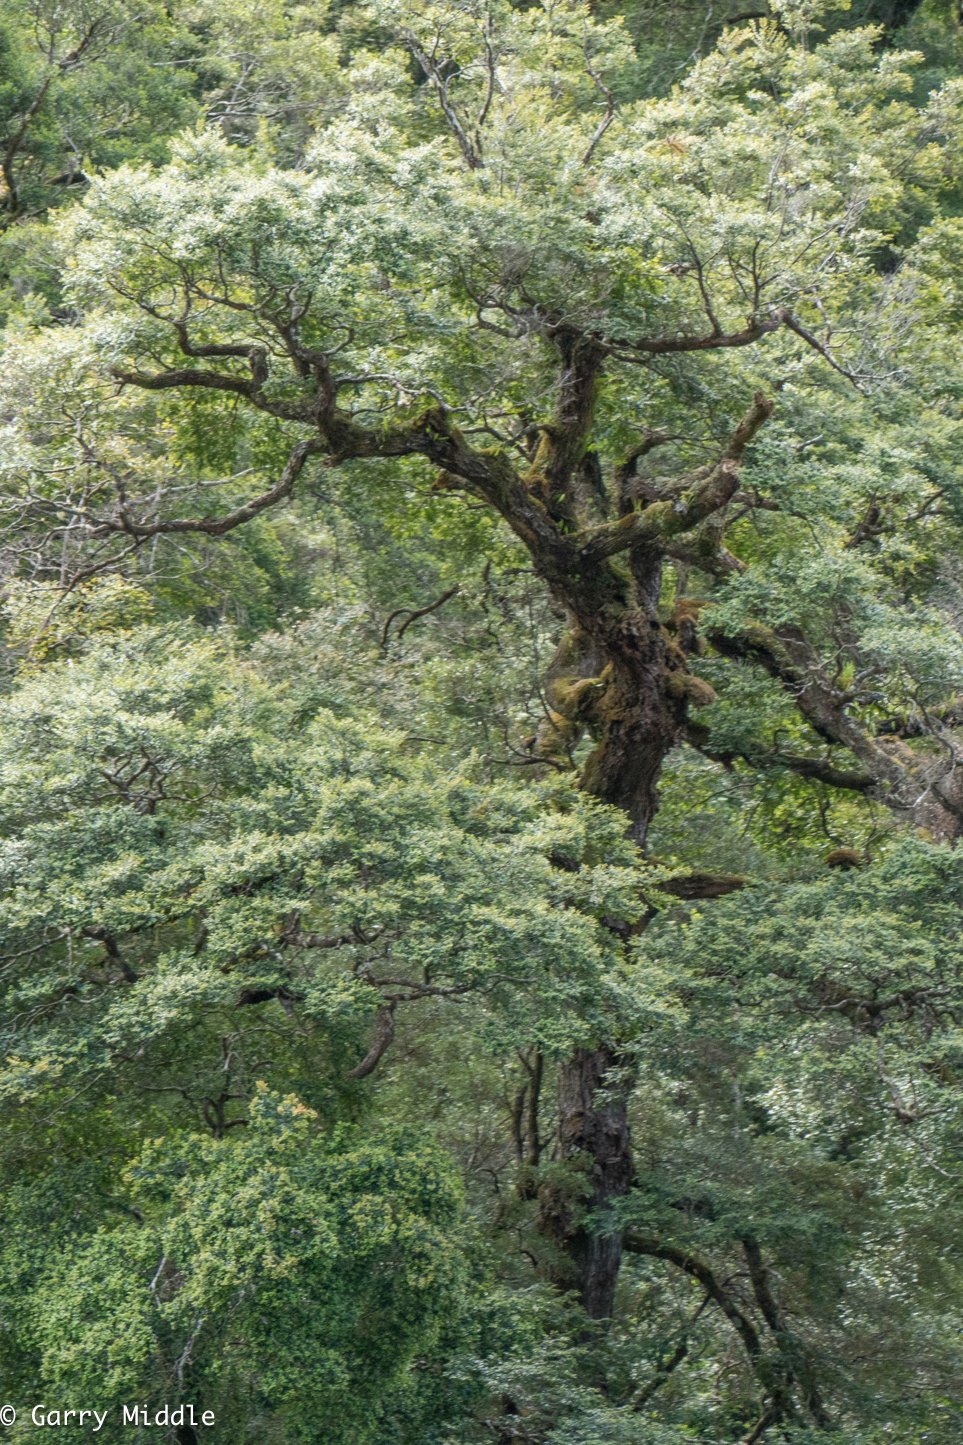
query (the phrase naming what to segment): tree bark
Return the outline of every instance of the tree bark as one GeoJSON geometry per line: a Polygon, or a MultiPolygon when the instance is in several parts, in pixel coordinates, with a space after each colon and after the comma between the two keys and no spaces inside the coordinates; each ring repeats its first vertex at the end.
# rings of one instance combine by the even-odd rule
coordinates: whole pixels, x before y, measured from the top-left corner
{"type": "Polygon", "coordinates": [[[558,1286],[577,1290],[583,1308],[591,1319],[606,1319],[612,1315],[622,1255],[622,1225],[616,1214],[618,1203],[628,1193],[633,1172],[627,1113],[629,1086],[613,1048],[578,1048],[561,1065],[559,1081],[559,1142],[561,1157],[584,1170],[585,1184],[577,1199],[553,1187],[542,1192],[541,1225],[547,1237],[555,1244],[561,1258],[551,1273],[558,1286]]]}
{"type": "MultiPolygon", "coordinates": [[[[657,615],[661,559],[655,556],[634,559],[635,603],[616,609],[609,605],[594,613],[583,606],[573,633],[595,668],[601,659],[605,665],[576,721],[596,732],[597,744],[584,765],[581,788],[626,813],[630,836],[642,847],[658,806],[658,781],[665,758],[681,739],[686,719],[686,689],[673,686],[674,672],[685,673],[684,657],[672,644],[657,615]]],[[[633,1080],[631,1066],[610,1039],[593,1048],[577,1048],[560,1066],[558,1091],[560,1156],[583,1171],[583,1186],[575,1197],[562,1197],[554,1184],[542,1192],[542,1229],[565,1260],[555,1271],[556,1283],[575,1289],[589,1318],[604,1319],[612,1315],[622,1255],[622,1226],[618,1216],[619,1202],[629,1193],[633,1168],[627,1106],[633,1080]]]]}

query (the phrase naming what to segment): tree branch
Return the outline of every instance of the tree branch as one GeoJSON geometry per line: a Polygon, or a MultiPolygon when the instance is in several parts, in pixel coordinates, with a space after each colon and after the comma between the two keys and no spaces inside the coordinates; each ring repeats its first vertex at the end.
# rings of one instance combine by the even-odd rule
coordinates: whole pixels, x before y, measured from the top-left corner
{"type": "Polygon", "coordinates": [[[441,73],[441,69],[425,51],[411,32],[405,32],[402,38],[437,96],[446,121],[457,142],[469,169],[481,169],[483,162],[480,147],[477,140],[473,143],[449,98],[447,81],[441,73]]]}
{"type": "Polygon", "coordinates": [[[741,890],[747,886],[749,880],[744,876],[696,872],[670,878],[658,884],[659,891],[683,900],[716,899],[741,890]]]}
{"type": "Polygon", "coordinates": [[[658,541],[688,532],[727,503],[738,486],[739,470],[748,443],[773,412],[774,403],[757,392],[753,404],[740,422],[716,465],[676,499],[653,502],[644,508],[574,539],[584,561],[593,563],[634,547],[641,542],[658,541]]]}
{"type": "Polygon", "coordinates": [[[729,768],[737,759],[757,768],[785,768],[808,780],[817,781],[842,790],[866,793],[874,786],[875,778],[868,770],[840,768],[827,759],[784,753],[777,749],[761,751],[726,751],[713,748],[711,744],[711,729],[690,719],[686,732],[686,741],[704,756],[729,768]]]}
{"type": "Polygon", "coordinates": [[[308,457],[325,450],[321,437],[309,437],[296,444],[275,485],[241,506],[219,517],[174,518],[147,523],[137,522],[128,515],[122,504],[117,518],[97,520],[94,530],[100,532],[123,532],[142,540],[164,534],[187,533],[201,533],[211,536],[221,536],[289,497],[308,457]]]}
{"type": "Polygon", "coordinates": [[[633,1230],[627,1230],[623,1240],[625,1250],[668,1261],[699,1282],[739,1335],[750,1361],[755,1368],[763,1353],[759,1334],[755,1326],[735,1302],[731,1295],[718,1280],[708,1264],[692,1252],[663,1242],[655,1237],[633,1230]]]}
{"type": "Polygon", "coordinates": [[[707,634],[708,640],[724,657],[754,661],[783,686],[803,715],[819,735],[828,741],[845,747],[856,756],[872,776],[872,786],[897,787],[904,779],[904,768],[855,723],[845,711],[845,697],[826,679],[818,658],[797,627],[785,626],[778,633],[760,624],[736,634],[712,628],[707,634]]]}
{"type": "Polygon", "coordinates": [[[645,356],[675,354],[744,347],[752,344],[786,324],[789,314],[784,308],[779,308],[763,318],[754,318],[740,331],[728,333],[715,331],[699,336],[676,336],[634,339],[611,339],[602,344],[625,360],[635,360],[645,356]]]}
{"type": "Polygon", "coordinates": [[[176,368],[154,373],[115,367],[110,370],[115,379],[125,385],[133,385],[145,390],[163,390],[185,388],[198,388],[225,392],[242,397],[258,409],[281,419],[304,422],[312,421],[315,417],[315,407],[306,403],[296,406],[267,399],[261,388],[265,376],[256,374],[250,379],[215,371],[192,368],[176,368]]]}
{"type": "Polygon", "coordinates": [[[395,1002],[388,1002],[379,1006],[373,1041],[367,1053],[360,1063],[348,1071],[348,1078],[359,1080],[368,1076],[375,1070],[394,1038],[395,1026],[394,1014],[395,1002]]]}
{"type": "Polygon", "coordinates": [[[398,618],[404,616],[405,620],[398,628],[396,635],[396,641],[400,641],[408,627],[421,618],[436,611],[460,592],[459,584],[455,584],[444,592],[430,604],[418,609],[397,609],[390,614],[385,623],[382,634],[381,645],[383,651],[387,649],[390,629],[393,622],[398,618]]]}

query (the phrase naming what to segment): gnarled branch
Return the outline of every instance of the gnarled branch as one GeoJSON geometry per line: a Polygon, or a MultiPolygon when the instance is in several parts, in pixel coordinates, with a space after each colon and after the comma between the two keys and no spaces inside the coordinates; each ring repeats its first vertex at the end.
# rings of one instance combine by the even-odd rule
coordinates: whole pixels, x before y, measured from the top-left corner
{"type": "Polygon", "coordinates": [[[757,392],[752,405],[740,422],[715,466],[674,500],[657,501],[612,523],[578,536],[575,540],[580,546],[580,555],[585,562],[594,563],[643,543],[651,543],[689,532],[727,503],[738,486],[739,469],[749,442],[772,413],[774,403],[757,392]]]}

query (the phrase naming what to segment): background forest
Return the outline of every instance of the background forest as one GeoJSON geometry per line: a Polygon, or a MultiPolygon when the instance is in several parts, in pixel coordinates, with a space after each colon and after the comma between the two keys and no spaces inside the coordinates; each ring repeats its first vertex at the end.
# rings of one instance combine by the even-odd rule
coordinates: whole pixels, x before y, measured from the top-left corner
{"type": "Polygon", "coordinates": [[[101,1440],[264,1445],[815,1445],[949,1445],[963,1437],[961,1270],[963,787],[963,16],[954,2],[494,0],[5,0],[0,27],[0,1112],[0,1397],[20,1411],[0,1439],[32,1440],[31,1406],[109,1411],[101,1440]],[[216,1414],[214,1428],[122,1426],[120,1409],[187,1403],[216,1414]]]}

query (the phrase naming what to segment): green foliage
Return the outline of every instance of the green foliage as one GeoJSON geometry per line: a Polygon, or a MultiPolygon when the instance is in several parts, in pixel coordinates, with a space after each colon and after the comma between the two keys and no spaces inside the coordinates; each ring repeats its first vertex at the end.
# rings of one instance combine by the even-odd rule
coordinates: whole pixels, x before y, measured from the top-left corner
{"type": "Polygon", "coordinates": [[[218,1034],[239,1008],[268,1009],[273,1026],[292,1035],[318,1027],[338,1051],[381,1002],[478,995],[477,1025],[492,1045],[532,1042],[560,1052],[596,1026],[618,995],[615,947],[601,920],[639,916],[645,878],[623,838],[618,817],[561,785],[530,789],[476,782],[469,771],[439,773],[406,749],[403,737],[305,707],[259,679],[246,661],[217,644],[157,628],[89,645],[82,658],[32,675],[4,702],[4,757],[0,767],[4,838],[3,948],[23,966],[7,971],[5,1092],[24,1100],[83,1077],[114,1088],[125,1058],[139,1076],[160,1067],[175,1086],[207,1053],[212,1077],[222,1065],[218,1034]],[[287,1025],[282,1005],[297,1002],[287,1025]]]}
{"type": "Polygon", "coordinates": [[[0,23],[2,358],[0,370],[0,1155],[6,1183],[0,1262],[0,1379],[21,1409],[43,1398],[112,1412],[103,1439],[158,1439],[159,1429],[121,1427],[123,1405],[210,1408],[224,1441],[342,1445],[726,1445],[768,1439],[947,1445],[959,1435],[960,845],[948,825],[962,766],[961,410],[960,31],[948,5],[782,0],[737,23],[737,6],[371,0],[363,4],[16,0],[0,23]],[[621,636],[623,672],[654,637],[671,672],[646,726],[672,714],[647,858],[626,835],[626,816],[578,787],[586,759],[623,725],[624,676],[572,639],[639,591],[640,552],[618,551],[592,573],[604,515],[628,526],[658,506],[661,570],[621,636]],[[566,1287],[562,1240],[604,1234],[617,1222],[625,1242],[613,1319],[589,1321],[566,1287]],[[624,1193],[592,1203],[593,1166],[567,1140],[624,1092],[635,1157],[624,1193]],[[577,337],[599,368],[571,458],[576,506],[549,465],[579,399],[577,337]],[[617,1062],[595,1099],[571,1099],[570,1059],[601,1044],[617,1062]],[[557,748],[562,675],[600,703],[557,748]],[[552,568],[566,558],[599,596],[566,614],[552,568]],[[775,409],[737,458],[731,438],[757,390],[775,409]],[[719,468],[734,487],[690,527],[694,493],[719,468]],[[486,492],[458,449],[499,479],[486,492]]]}
{"type": "Polygon", "coordinates": [[[432,1148],[397,1133],[367,1143],[342,1130],[325,1139],[313,1113],[292,1096],[282,1100],[260,1085],[243,1138],[220,1141],[190,1135],[149,1143],[125,1171],[133,1218],[76,1239],[36,1282],[25,1308],[35,1322],[40,1379],[53,1398],[98,1398],[112,1415],[105,1439],[132,1438],[121,1422],[122,1406],[136,1400],[152,1412],[187,1390],[198,1406],[215,1412],[219,1430],[236,1439],[315,1440],[318,1418],[332,1443],[380,1439],[378,1420],[416,1355],[431,1358],[450,1312],[459,1309],[466,1266],[458,1244],[459,1191],[450,1165],[432,1148]]]}
{"type": "Polygon", "coordinates": [[[167,134],[190,117],[189,72],[177,65],[178,31],[169,6],[145,0],[134,9],[115,0],[57,0],[12,0],[6,8],[0,39],[0,141],[4,154],[1,206],[5,223],[47,208],[86,184],[92,171],[117,164],[131,154],[163,160],[167,134]]]}
{"type": "Polygon", "coordinates": [[[948,1242],[958,1228],[959,1036],[957,1020],[963,973],[956,928],[963,878],[958,851],[905,839],[872,865],[786,888],[758,887],[692,914],[682,929],[656,928],[646,946],[666,970],[677,970],[681,1012],[666,1011],[660,1047],[647,1035],[645,1049],[650,1109],[640,1153],[648,1159],[632,1209],[646,1231],[660,1230],[694,1253],[739,1255],[741,1241],[750,1232],[778,1274],[788,1317],[809,1321],[806,1345],[842,1391],[853,1391],[853,1408],[864,1423],[917,1419],[918,1370],[924,1357],[931,1390],[951,1396],[956,1350],[933,1322],[959,1294],[958,1259],[948,1242]],[[860,1378],[859,1360],[869,1352],[882,1366],[871,1382],[860,1378]]]}

